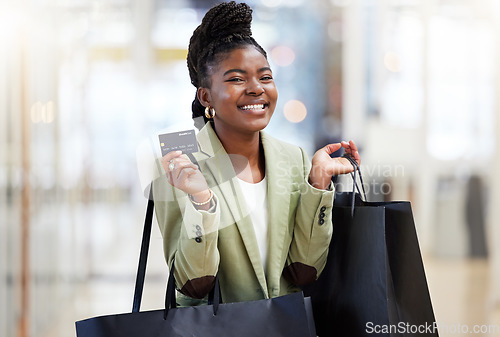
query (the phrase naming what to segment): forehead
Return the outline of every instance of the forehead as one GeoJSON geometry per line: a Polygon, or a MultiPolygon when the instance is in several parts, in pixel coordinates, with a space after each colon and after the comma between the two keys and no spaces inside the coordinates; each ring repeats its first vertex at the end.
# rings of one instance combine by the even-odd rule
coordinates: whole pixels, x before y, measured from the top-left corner
{"type": "Polygon", "coordinates": [[[246,46],[239,48],[235,49],[224,54],[224,55],[219,61],[216,68],[216,72],[224,72],[230,69],[239,69],[246,70],[259,69],[263,67],[269,67],[269,64],[267,60],[264,55],[259,52],[254,46],[246,46]]]}

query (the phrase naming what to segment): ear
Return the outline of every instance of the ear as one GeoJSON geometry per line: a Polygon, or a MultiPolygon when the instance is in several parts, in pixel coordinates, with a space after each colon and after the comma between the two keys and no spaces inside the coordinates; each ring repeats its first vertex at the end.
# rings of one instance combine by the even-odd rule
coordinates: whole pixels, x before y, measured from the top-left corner
{"type": "Polygon", "coordinates": [[[211,96],[209,88],[199,87],[197,91],[197,97],[201,104],[205,107],[211,106],[211,96]]]}

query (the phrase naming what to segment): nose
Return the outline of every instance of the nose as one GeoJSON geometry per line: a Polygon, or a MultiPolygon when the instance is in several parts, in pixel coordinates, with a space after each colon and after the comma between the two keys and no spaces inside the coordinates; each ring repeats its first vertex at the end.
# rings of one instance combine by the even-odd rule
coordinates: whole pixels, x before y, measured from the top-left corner
{"type": "Polygon", "coordinates": [[[265,90],[259,80],[253,80],[248,82],[248,85],[246,89],[246,93],[249,95],[252,95],[257,96],[263,94],[265,90]]]}

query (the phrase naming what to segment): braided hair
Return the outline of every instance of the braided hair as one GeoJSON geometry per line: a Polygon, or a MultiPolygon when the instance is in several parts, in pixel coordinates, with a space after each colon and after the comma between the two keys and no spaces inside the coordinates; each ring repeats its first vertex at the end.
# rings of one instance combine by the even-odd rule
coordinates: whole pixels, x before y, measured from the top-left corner
{"type": "MultiPolygon", "coordinates": [[[[209,70],[215,63],[221,61],[225,55],[231,51],[242,47],[246,45],[252,45],[267,58],[266,52],[255,40],[252,36],[251,28],[252,14],[252,9],[245,3],[224,2],[211,8],[205,15],[201,23],[194,31],[189,44],[187,59],[187,64],[192,84],[198,89],[200,87],[210,88],[209,70]]],[[[195,93],[195,98],[192,104],[192,117],[195,121],[200,120],[199,117],[203,117],[204,124],[209,121],[204,114],[205,109],[195,93]]],[[[199,130],[203,125],[195,125],[199,130]]]]}

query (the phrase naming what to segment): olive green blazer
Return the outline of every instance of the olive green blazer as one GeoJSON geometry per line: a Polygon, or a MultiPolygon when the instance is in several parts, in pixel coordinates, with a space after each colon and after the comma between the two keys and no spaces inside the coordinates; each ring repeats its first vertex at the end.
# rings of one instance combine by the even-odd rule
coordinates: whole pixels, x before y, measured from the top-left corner
{"type": "Polygon", "coordinates": [[[252,223],[230,159],[209,122],[197,135],[200,151],[194,154],[202,172],[215,195],[210,211],[199,211],[195,209],[185,193],[170,185],[164,174],[153,182],[153,189],[157,219],[163,238],[165,258],[170,267],[175,257],[175,277],[178,290],[178,302],[182,305],[192,305],[197,303],[193,299],[205,297],[214,285],[214,275],[218,274],[223,302],[246,301],[274,297],[298,291],[300,286],[314,281],[325,266],[330,241],[332,234],[331,212],[333,200],[333,190],[326,191],[313,188],[308,182],[310,164],[307,156],[301,148],[272,138],[264,132],[260,132],[265,158],[268,200],[268,245],[267,268],[263,267],[252,223]]]}

